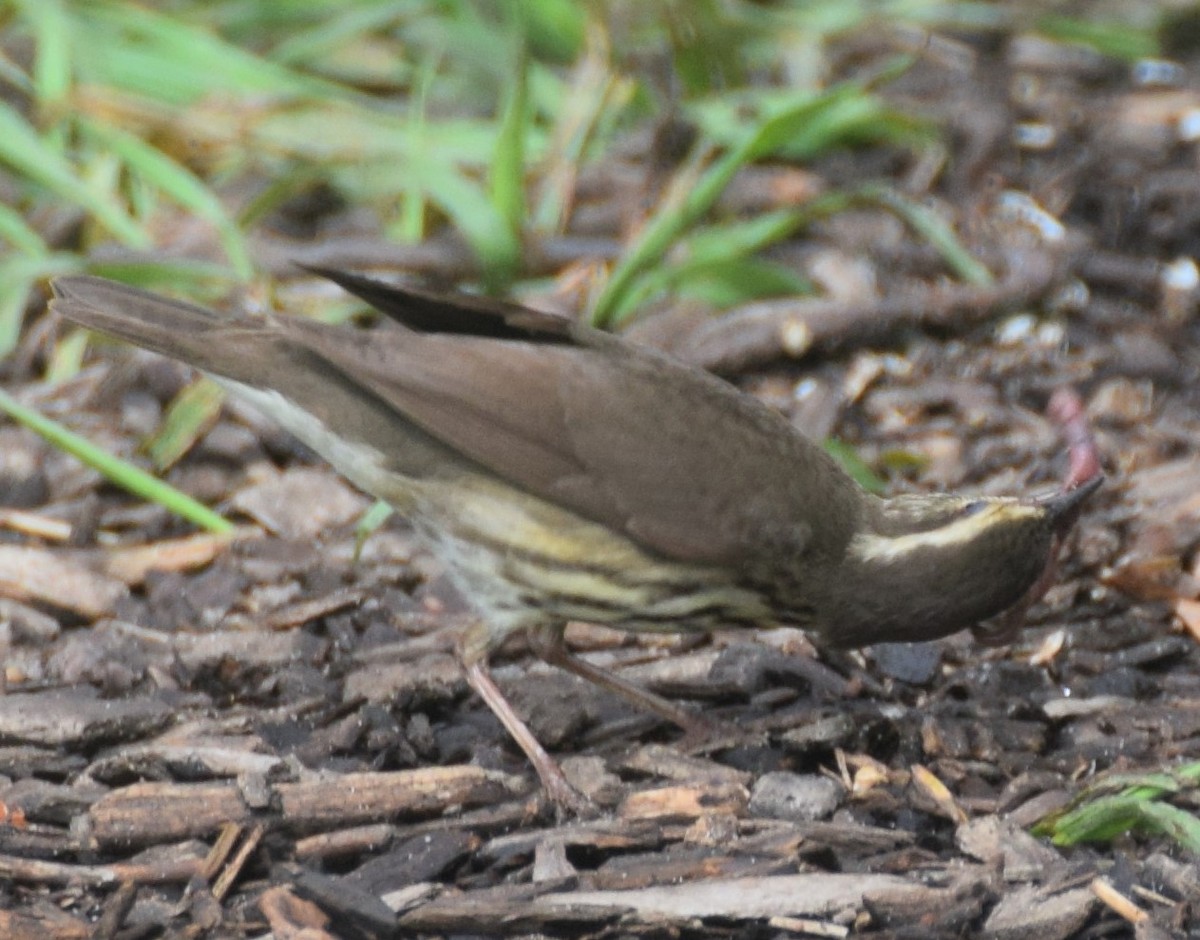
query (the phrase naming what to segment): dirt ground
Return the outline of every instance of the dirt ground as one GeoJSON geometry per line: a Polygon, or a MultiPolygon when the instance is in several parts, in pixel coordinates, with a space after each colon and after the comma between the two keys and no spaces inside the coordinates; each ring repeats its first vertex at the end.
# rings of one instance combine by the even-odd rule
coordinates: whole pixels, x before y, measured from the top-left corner
{"type": "MultiPolygon", "coordinates": [[[[815,225],[772,254],[819,285],[820,299],[763,301],[715,318],[691,305],[650,312],[634,334],[726,374],[817,437],[837,436],[887,479],[889,488],[1027,494],[1051,490],[1065,473],[1067,450],[1045,409],[1053,389],[1072,385],[1083,397],[1108,476],[1065,554],[1061,577],[1015,644],[990,649],[961,634],[941,642],[828,657],[794,630],[646,640],[575,624],[572,645],[660,692],[746,728],[745,740],[698,754],[680,751],[675,730],[538,663],[516,642],[497,659],[497,678],[571,777],[607,811],[598,821],[557,823],[523,758],[459,675],[451,644],[468,611],[398,519],[370,537],[354,560],[355,524],[369,503],[290,439],[234,404],[168,474],[171,481],[245,526],[231,545],[125,496],[21,428],[0,426],[0,613],[7,691],[0,706],[0,936],[23,937],[526,935],[613,937],[1177,937],[1199,934],[1200,866],[1166,836],[1120,835],[1107,844],[1059,849],[1027,828],[1105,772],[1166,770],[1200,755],[1200,683],[1194,631],[1200,631],[1200,295],[1194,263],[1200,219],[1200,73],[1189,63],[1150,77],[1093,54],[1018,35],[990,45],[939,41],[885,96],[944,128],[947,148],[845,152],[804,167],[759,167],[734,181],[721,211],[746,216],[814,192],[881,179],[948,219],[996,280],[972,285],[950,278],[942,255],[884,207],[866,204],[815,225]]],[[[6,374],[9,389],[116,452],[131,455],[190,376],[181,366],[128,350],[101,346],[80,379],[52,388],[32,382],[47,342],[63,326],[39,314],[6,374]]],[[[614,255],[661,164],[647,158],[650,128],[582,180],[571,238],[532,253],[547,274],[614,255]]],[[[305,247],[289,242],[281,219],[257,241],[264,268],[284,257],[368,267],[384,247],[370,227],[305,247]]],[[[391,267],[436,276],[464,274],[462,248],[446,238],[391,267]]],[[[878,51],[856,45],[837,64],[848,75],[878,51]]],[[[562,308],[574,299],[566,292],[533,299],[562,308]]]]}

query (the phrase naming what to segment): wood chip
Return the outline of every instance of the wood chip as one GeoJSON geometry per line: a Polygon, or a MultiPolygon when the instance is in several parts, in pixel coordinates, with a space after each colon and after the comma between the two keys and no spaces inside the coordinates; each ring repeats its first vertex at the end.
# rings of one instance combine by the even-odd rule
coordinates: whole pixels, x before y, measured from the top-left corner
{"type": "Polygon", "coordinates": [[[286,471],[272,478],[242,490],[231,500],[232,507],[248,515],[274,534],[291,541],[311,541],[325,534],[329,529],[351,523],[367,509],[369,502],[330,471],[301,468],[286,471]]]}
{"type": "Polygon", "coordinates": [[[1200,600],[1181,598],[1174,602],[1174,612],[1190,635],[1196,640],[1200,640],[1200,600]]]}
{"type": "MultiPolygon", "coordinates": [[[[279,805],[283,820],[293,827],[309,829],[363,822],[373,822],[407,814],[430,814],[457,806],[496,802],[525,788],[523,779],[472,766],[448,766],[387,773],[357,773],[269,786],[271,805],[279,805]]],[[[101,847],[144,844],[210,834],[225,824],[249,822],[256,814],[236,783],[196,783],[141,782],[112,791],[94,803],[89,813],[92,836],[101,847]]]]}
{"type": "Polygon", "coordinates": [[[43,644],[57,637],[61,632],[61,626],[58,620],[32,607],[7,598],[0,598],[0,621],[11,624],[13,639],[34,644],[43,644]]]}
{"type": "MultiPolygon", "coordinates": [[[[223,867],[211,888],[213,896],[218,902],[224,899],[263,837],[265,829],[261,823],[249,829],[237,850],[223,867]]],[[[240,833],[240,827],[229,826],[226,831],[240,833]]]]}
{"type": "Polygon", "coordinates": [[[1096,897],[1090,889],[1085,887],[1052,894],[1035,887],[1019,887],[1003,897],[989,915],[984,926],[983,936],[991,940],[1025,940],[1030,937],[1036,937],[1040,940],[1062,940],[1075,935],[1091,915],[1097,903],[1096,897]]]}
{"type": "Polygon", "coordinates": [[[0,697],[0,739],[45,746],[74,746],[86,749],[104,743],[135,738],[153,732],[171,720],[173,712],[165,703],[145,696],[114,700],[100,699],[92,689],[68,689],[31,693],[19,693],[0,697]]]}
{"type": "MultiPolygon", "coordinates": [[[[0,876],[13,881],[49,884],[107,886],[125,882],[150,884],[165,883],[184,883],[199,875],[203,868],[204,859],[191,853],[175,851],[171,846],[171,858],[104,865],[82,865],[34,859],[0,854],[0,876]]],[[[9,936],[0,930],[0,936],[9,936]]]]}
{"type": "Polygon", "coordinates": [[[11,529],[24,535],[51,542],[64,542],[71,538],[72,528],[69,522],[20,509],[0,508],[0,527],[11,529]]]}
{"type": "Polygon", "coordinates": [[[234,535],[224,534],[200,533],[187,537],[107,550],[104,554],[102,564],[106,573],[131,587],[140,586],[150,571],[190,571],[207,565],[225,551],[235,539],[262,535],[258,530],[246,529],[234,535]]]}
{"type": "Polygon", "coordinates": [[[625,852],[660,845],[663,839],[662,827],[652,821],[635,821],[615,819],[561,826],[549,832],[541,830],[523,830],[496,836],[483,845],[478,853],[480,857],[494,862],[532,855],[542,840],[553,837],[569,846],[578,846],[601,852],[625,852]]]}
{"type": "Polygon", "coordinates": [[[271,630],[285,630],[294,628],[345,609],[358,606],[367,595],[365,591],[354,589],[344,589],[331,592],[323,596],[293,604],[274,611],[264,620],[264,626],[271,630]]]}
{"type": "Polygon", "coordinates": [[[949,790],[939,778],[921,764],[915,764],[911,769],[913,782],[927,797],[931,799],[941,814],[957,825],[965,824],[968,818],[965,812],[958,804],[949,790]]]}
{"type": "Polygon", "coordinates": [[[1149,914],[1135,904],[1127,897],[1118,891],[1112,883],[1104,878],[1096,878],[1090,883],[1091,890],[1100,901],[1130,924],[1140,924],[1149,920],[1149,914]]]}
{"type": "Polygon", "coordinates": [[[682,754],[674,748],[657,744],[649,744],[633,751],[622,763],[622,769],[628,770],[681,782],[723,782],[747,786],[753,781],[753,774],[700,757],[682,754]]]}
{"type": "Polygon", "coordinates": [[[797,774],[785,771],[775,771],[762,775],[754,784],[748,809],[752,815],[803,822],[819,820],[831,816],[839,806],[845,793],[844,787],[837,781],[818,774],[797,774]]]}
{"type": "Polygon", "coordinates": [[[1058,852],[1032,836],[1020,826],[995,814],[972,820],[960,826],[956,833],[956,842],[964,852],[985,863],[1000,866],[1006,880],[1013,882],[1048,881],[1055,870],[1065,868],[1065,861],[1058,852]]]}
{"type": "Polygon", "coordinates": [[[639,855],[624,855],[611,858],[598,871],[588,874],[588,890],[629,890],[657,886],[701,882],[716,878],[734,878],[771,877],[794,870],[795,864],[791,859],[759,858],[750,854],[731,855],[720,847],[691,847],[684,849],[672,848],[666,851],[659,850],[639,855]]]}
{"type": "Polygon", "coordinates": [[[396,834],[396,828],[387,824],[371,824],[320,834],[297,840],[294,846],[294,855],[298,859],[336,858],[340,856],[364,854],[379,850],[393,840],[396,834]]]}
{"type": "Polygon", "coordinates": [[[263,745],[259,738],[248,736],[221,740],[198,738],[177,743],[158,742],[124,747],[105,754],[88,766],[88,775],[103,780],[124,776],[137,775],[154,778],[169,775],[181,777],[231,777],[276,774],[284,770],[287,764],[281,756],[256,752],[253,748],[263,745]]]}
{"type": "Polygon", "coordinates": [[[331,875],[294,865],[283,863],[275,867],[276,876],[290,878],[292,889],[296,895],[319,906],[328,915],[336,926],[338,938],[349,937],[387,937],[395,935],[397,917],[395,913],[375,892],[363,890],[347,878],[331,875]]]}
{"type": "Polygon", "coordinates": [[[127,594],[125,583],[94,571],[80,555],[61,551],[53,552],[28,546],[0,545],[0,596],[23,602],[40,604],[74,613],[86,619],[95,619],[113,614],[118,601],[127,594]]]}
{"type": "Polygon", "coordinates": [[[267,919],[276,940],[336,940],[335,936],[323,929],[329,924],[329,919],[317,905],[297,897],[285,887],[273,887],[263,893],[257,905],[267,919]]]}
{"type": "Polygon", "coordinates": [[[837,924],[805,918],[783,917],[773,917],[768,920],[768,926],[777,929],[813,937],[836,938],[843,938],[849,935],[849,927],[837,924]]]}
{"type": "Polygon", "coordinates": [[[525,791],[529,784],[522,778],[470,765],[458,765],[382,773],[358,773],[341,775],[322,780],[279,784],[278,791],[284,818],[295,823],[310,826],[376,821],[402,814],[431,813],[457,806],[493,803],[525,791]]]}
{"type": "Polygon", "coordinates": [[[749,792],[739,784],[715,783],[684,786],[674,786],[639,791],[628,796],[620,806],[618,813],[624,819],[690,820],[714,812],[743,813],[749,801],[749,792]]]}
{"type": "Polygon", "coordinates": [[[207,835],[228,823],[249,822],[253,812],[245,803],[237,786],[231,783],[187,784],[160,782],[141,782],[115,790],[94,804],[88,812],[92,836],[101,847],[141,845],[207,835]]]}
{"type": "Polygon", "coordinates": [[[256,668],[285,667],[294,661],[315,662],[322,658],[327,647],[326,642],[304,631],[277,632],[221,630],[207,633],[181,633],[170,635],[169,640],[180,663],[189,670],[195,671],[219,666],[222,662],[235,662],[242,668],[256,668]]]}
{"type": "Polygon", "coordinates": [[[344,880],[362,891],[381,896],[415,883],[426,882],[442,876],[456,868],[478,848],[481,840],[472,832],[455,829],[444,829],[407,839],[372,857],[345,876],[344,880]]]}
{"type": "Polygon", "coordinates": [[[803,916],[825,918],[860,910],[866,895],[887,890],[901,892],[918,890],[920,886],[890,875],[809,873],[752,878],[716,879],[677,885],[652,887],[627,891],[585,891],[544,895],[535,902],[538,908],[594,906],[627,909],[642,918],[666,918],[676,920],[717,917],[739,920],[787,916],[803,916]]]}
{"type": "Polygon", "coordinates": [[[46,902],[39,902],[19,910],[0,910],[0,935],[11,940],[88,940],[92,935],[92,928],[87,922],[63,912],[46,902]]]}
{"type": "Polygon", "coordinates": [[[368,664],[356,669],[346,678],[343,689],[343,700],[349,702],[361,700],[385,703],[402,700],[404,696],[417,694],[437,700],[450,700],[461,694],[466,687],[462,669],[455,657],[447,653],[439,653],[425,656],[414,662],[380,663],[368,664]]]}
{"type": "Polygon", "coordinates": [[[573,887],[578,875],[576,868],[569,862],[563,842],[553,839],[547,839],[540,842],[536,849],[531,877],[532,883],[545,885],[549,884],[561,888],[573,887]]]}

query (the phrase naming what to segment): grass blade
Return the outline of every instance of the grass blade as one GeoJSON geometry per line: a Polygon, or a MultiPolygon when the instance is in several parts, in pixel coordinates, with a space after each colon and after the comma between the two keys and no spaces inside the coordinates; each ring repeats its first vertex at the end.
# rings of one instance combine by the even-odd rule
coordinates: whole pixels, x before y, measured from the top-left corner
{"type": "Polygon", "coordinates": [[[16,421],[32,430],[59,449],[74,456],[112,482],[139,497],[155,502],[184,519],[215,534],[232,533],[234,525],[207,507],[147,472],[102,450],[83,437],[21,403],[4,391],[0,389],[0,409],[16,421]]]}

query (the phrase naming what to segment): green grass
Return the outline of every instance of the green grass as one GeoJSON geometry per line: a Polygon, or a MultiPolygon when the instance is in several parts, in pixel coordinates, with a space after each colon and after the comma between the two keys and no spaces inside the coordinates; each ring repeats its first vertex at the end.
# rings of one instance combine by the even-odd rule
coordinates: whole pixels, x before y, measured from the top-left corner
{"type": "Polygon", "coordinates": [[[6,392],[0,390],[0,411],[34,431],[61,450],[74,456],[86,465],[98,471],[113,483],[146,500],[158,503],[171,512],[192,523],[213,533],[224,534],[232,532],[234,528],[232,524],[216,513],[150,474],[96,447],[84,438],[17,401],[6,392]]]}
{"type": "Polygon", "coordinates": [[[1093,783],[1065,808],[1046,817],[1034,827],[1034,834],[1048,837],[1057,845],[1070,846],[1086,843],[1107,843],[1127,833],[1140,833],[1166,837],[1192,853],[1200,853],[1200,818],[1177,802],[1194,805],[1200,795],[1200,763],[1188,763],[1165,772],[1133,774],[1112,774],[1093,783]]]}

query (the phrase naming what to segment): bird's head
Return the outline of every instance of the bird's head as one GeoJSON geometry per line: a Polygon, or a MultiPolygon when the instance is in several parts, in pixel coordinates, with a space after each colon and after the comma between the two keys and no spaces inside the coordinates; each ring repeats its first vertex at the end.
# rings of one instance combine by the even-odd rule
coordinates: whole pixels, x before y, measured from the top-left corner
{"type": "Polygon", "coordinates": [[[851,648],[878,642],[903,642],[933,639],[967,628],[1015,608],[1022,612],[1049,588],[1060,548],[1087,500],[1103,480],[1098,476],[1073,489],[1036,499],[965,497],[945,495],[907,495],[872,501],[863,528],[850,540],[827,599],[823,616],[826,644],[851,648]]]}

